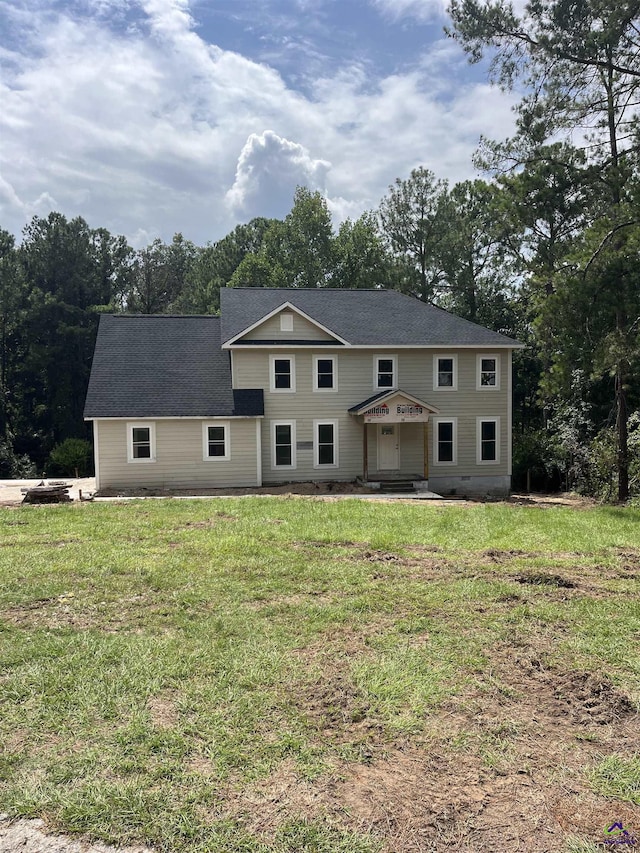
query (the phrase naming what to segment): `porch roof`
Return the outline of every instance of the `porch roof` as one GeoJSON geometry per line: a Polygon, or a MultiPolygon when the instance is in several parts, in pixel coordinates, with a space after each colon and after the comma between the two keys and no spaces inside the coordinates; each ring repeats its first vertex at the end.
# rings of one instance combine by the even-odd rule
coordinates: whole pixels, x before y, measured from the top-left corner
{"type": "MultiPolygon", "coordinates": [[[[372,408],[386,404],[393,400],[396,396],[408,401],[411,405],[421,408],[431,414],[439,414],[440,410],[436,407],[428,403],[401,389],[390,389],[388,390],[379,392],[360,403],[349,408],[348,412],[353,415],[365,415],[372,408]]],[[[398,420],[401,421],[401,415],[398,415],[398,420]]]]}

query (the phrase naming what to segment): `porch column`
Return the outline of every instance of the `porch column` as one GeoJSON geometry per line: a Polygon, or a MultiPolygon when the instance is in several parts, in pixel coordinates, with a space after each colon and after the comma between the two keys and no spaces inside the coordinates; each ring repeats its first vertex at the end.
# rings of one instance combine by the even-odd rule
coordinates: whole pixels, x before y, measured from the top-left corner
{"type": "Polygon", "coordinates": [[[423,456],[424,470],[423,472],[425,480],[428,480],[429,474],[429,466],[428,443],[428,421],[425,421],[423,425],[423,456]]]}
{"type": "Polygon", "coordinates": [[[366,421],[364,421],[363,426],[364,433],[363,440],[363,477],[366,482],[368,479],[368,425],[366,421]]]}

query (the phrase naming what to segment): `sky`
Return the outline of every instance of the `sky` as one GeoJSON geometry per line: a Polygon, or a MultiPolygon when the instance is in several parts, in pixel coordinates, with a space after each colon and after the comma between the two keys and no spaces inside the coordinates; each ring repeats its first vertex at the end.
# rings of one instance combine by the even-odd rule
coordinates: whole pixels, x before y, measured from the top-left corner
{"type": "Polygon", "coordinates": [[[259,216],[283,218],[290,210],[296,185],[323,192],[336,225],[378,205],[392,183],[422,165],[452,183],[477,176],[471,161],[481,135],[502,140],[511,134],[513,97],[489,86],[483,69],[469,64],[460,47],[445,35],[446,0],[2,0],[0,18],[0,226],[19,237],[26,223],[53,210],[125,236],[138,249],[158,237],[168,242],[177,231],[200,246],[221,238],[238,224],[259,216]]]}

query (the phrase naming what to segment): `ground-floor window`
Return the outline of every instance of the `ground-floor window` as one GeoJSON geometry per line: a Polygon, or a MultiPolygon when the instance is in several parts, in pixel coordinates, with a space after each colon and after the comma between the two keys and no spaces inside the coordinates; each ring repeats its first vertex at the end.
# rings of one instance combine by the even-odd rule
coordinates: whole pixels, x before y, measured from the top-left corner
{"type": "Polygon", "coordinates": [[[457,450],[457,423],[456,419],[444,419],[438,418],[433,421],[434,439],[434,464],[456,464],[457,450]]]}
{"type": "Polygon", "coordinates": [[[272,451],[272,468],[295,468],[296,464],[295,421],[288,421],[284,422],[271,422],[272,451]]]}
{"type": "Polygon", "coordinates": [[[477,418],[477,460],[478,464],[499,462],[499,418],[495,417],[491,418],[480,418],[477,418]]]}
{"type": "Polygon", "coordinates": [[[205,422],[203,425],[203,457],[205,461],[228,461],[230,458],[230,433],[229,422],[205,422]]]}
{"type": "Polygon", "coordinates": [[[151,462],[155,461],[155,423],[127,423],[127,448],[128,462],[151,462]]]}
{"type": "Polygon", "coordinates": [[[314,467],[337,467],[338,463],[338,445],[337,438],[338,426],[336,421],[314,421],[314,467]]]}

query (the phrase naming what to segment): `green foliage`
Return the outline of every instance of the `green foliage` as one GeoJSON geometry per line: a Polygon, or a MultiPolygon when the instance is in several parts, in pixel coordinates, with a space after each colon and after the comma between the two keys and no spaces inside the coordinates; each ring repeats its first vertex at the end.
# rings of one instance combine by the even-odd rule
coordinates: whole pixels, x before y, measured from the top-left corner
{"type": "Polygon", "coordinates": [[[25,455],[16,455],[9,439],[0,438],[0,478],[5,479],[19,479],[35,477],[37,472],[34,463],[25,455]]]}
{"type": "Polygon", "coordinates": [[[92,445],[87,440],[76,438],[68,438],[53,448],[49,457],[47,468],[49,474],[83,477],[91,473],[92,449],[92,445]]]}
{"type": "Polygon", "coordinates": [[[640,805],[640,754],[638,755],[614,755],[604,759],[590,774],[592,786],[598,792],[610,797],[640,805]]]}
{"type": "Polygon", "coordinates": [[[409,275],[402,289],[428,302],[433,300],[439,279],[439,269],[434,260],[437,248],[444,235],[444,223],[441,211],[448,183],[439,179],[428,169],[421,167],[412,171],[408,179],[397,179],[379,205],[378,213],[381,231],[391,251],[403,264],[409,275]]]}

